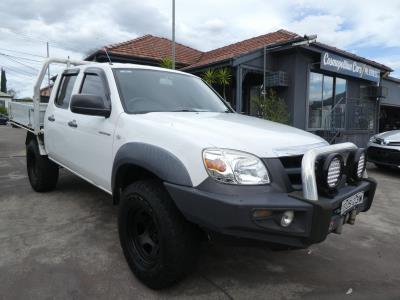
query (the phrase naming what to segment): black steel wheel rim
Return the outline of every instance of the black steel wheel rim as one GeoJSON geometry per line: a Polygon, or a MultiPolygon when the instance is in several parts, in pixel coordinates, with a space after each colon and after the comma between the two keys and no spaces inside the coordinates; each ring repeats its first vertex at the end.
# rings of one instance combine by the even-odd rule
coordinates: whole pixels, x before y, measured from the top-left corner
{"type": "Polygon", "coordinates": [[[128,231],[129,239],[131,242],[130,246],[134,248],[139,255],[141,259],[148,265],[152,265],[156,263],[158,259],[160,247],[159,246],[159,233],[155,219],[150,208],[145,206],[141,206],[134,209],[133,208],[129,214],[128,231]]]}

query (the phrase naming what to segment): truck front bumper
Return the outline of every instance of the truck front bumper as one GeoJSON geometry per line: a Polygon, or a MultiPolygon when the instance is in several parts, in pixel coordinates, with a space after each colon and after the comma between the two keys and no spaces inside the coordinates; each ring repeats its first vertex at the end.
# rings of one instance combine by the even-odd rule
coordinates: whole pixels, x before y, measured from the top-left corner
{"type": "Polygon", "coordinates": [[[367,211],[371,206],[374,197],[376,186],[375,180],[368,178],[361,181],[356,185],[348,185],[340,189],[337,195],[333,198],[321,197],[316,201],[305,200],[300,192],[285,193],[277,186],[273,184],[264,186],[244,186],[224,185],[209,179],[196,188],[165,183],[166,188],[179,209],[188,220],[209,231],[232,237],[239,238],[245,243],[250,240],[254,240],[287,245],[297,247],[303,247],[323,241],[329,233],[335,231],[348,221],[348,214],[342,216],[340,210],[343,201],[358,193],[364,193],[363,202],[354,207],[353,214],[367,211]],[[284,212],[289,210],[294,212],[294,219],[288,227],[281,226],[281,219],[284,212]],[[254,212],[258,210],[266,210],[271,212],[271,216],[261,217],[255,217],[254,212]]]}

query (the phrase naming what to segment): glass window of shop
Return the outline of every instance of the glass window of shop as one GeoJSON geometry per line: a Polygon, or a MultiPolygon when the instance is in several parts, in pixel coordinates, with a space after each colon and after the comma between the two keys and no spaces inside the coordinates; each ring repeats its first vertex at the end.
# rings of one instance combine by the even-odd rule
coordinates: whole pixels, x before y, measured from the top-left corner
{"type": "Polygon", "coordinates": [[[346,89],[346,79],[338,78],[318,73],[310,72],[308,103],[308,128],[314,130],[329,129],[333,127],[338,128],[345,128],[346,89]]]}

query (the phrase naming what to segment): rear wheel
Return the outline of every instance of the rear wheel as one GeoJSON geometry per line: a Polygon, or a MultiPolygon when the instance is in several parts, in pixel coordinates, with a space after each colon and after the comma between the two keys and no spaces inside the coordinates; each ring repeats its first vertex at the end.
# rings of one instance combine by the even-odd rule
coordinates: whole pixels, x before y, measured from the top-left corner
{"type": "Polygon", "coordinates": [[[118,219],[120,241],[125,256],[132,271],[140,280],[150,288],[157,289],[169,287],[177,282],[190,272],[196,261],[199,250],[199,231],[193,224],[187,222],[178,210],[162,184],[156,181],[149,180],[135,182],[127,187],[122,194],[118,219]]]}
{"type": "Polygon", "coordinates": [[[49,160],[47,156],[40,155],[38,145],[36,139],[31,139],[26,147],[26,155],[27,171],[30,183],[33,189],[37,192],[44,192],[52,190],[55,188],[58,180],[59,173],[59,169],[58,165],[53,162],[49,160]]]}

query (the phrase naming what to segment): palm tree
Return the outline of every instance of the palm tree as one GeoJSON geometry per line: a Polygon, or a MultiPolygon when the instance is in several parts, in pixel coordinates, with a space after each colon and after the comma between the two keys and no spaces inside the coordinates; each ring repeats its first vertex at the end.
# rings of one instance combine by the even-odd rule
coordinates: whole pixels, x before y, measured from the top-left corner
{"type": "Polygon", "coordinates": [[[205,81],[210,85],[211,85],[217,82],[217,74],[215,70],[213,69],[207,69],[207,70],[203,75],[202,77],[204,81],[205,81]]]}
{"type": "Polygon", "coordinates": [[[160,63],[160,67],[170,69],[172,69],[172,59],[169,57],[165,57],[161,59],[160,63]]]}
{"type": "Polygon", "coordinates": [[[231,81],[231,74],[228,68],[223,68],[218,70],[216,75],[218,84],[222,85],[223,87],[223,96],[226,101],[226,88],[225,90],[226,85],[229,85],[231,81]]]}

